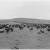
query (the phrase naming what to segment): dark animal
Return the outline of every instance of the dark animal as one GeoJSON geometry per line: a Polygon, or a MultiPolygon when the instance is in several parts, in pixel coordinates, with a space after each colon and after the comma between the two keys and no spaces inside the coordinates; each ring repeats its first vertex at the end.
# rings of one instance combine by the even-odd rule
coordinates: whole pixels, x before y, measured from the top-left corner
{"type": "Polygon", "coordinates": [[[13,28],[10,28],[11,32],[13,32],[13,28]]]}
{"type": "Polygon", "coordinates": [[[6,32],[8,33],[10,29],[11,28],[5,28],[6,32]]]}
{"type": "Polygon", "coordinates": [[[4,33],[4,29],[3,31],[0,31],[0,33],[4,33]]]}
{"type": "Polygon", "coordinates": [[[39,31],[42,33],[44,33],[44,31],[42,30],[39,31]]]}
{"type": "Polygon", "coordinates": [[[47,31],[50,31],[50,28],[48,28],[47,31]]]}

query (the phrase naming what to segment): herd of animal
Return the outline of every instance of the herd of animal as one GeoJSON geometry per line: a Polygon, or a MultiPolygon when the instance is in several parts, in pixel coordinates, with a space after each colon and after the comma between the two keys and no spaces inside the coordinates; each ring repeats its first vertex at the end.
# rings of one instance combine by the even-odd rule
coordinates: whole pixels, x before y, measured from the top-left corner
{"type": "MultiPolygon", "coordinates": [[[[13,33],[14,29],[15,28],[19,28],[19,30],[24,30],[22,29],[26,28],[30,31],[33,31],[34,29],[34,28],[38,30],[39,29],[41,31],[36,33],[39,35],[44,34],[42,35],[46,34],[45,33],[44,29],[46,29],[46,31],[50,32],[50,24],[38,23],[33,23],[21,22],[19,23],[17,22],[14,24],[15,23],[11,24],[0,24],[0,34],[3,34],[5,31],[7,34],[11,31],[13,34],[14,32],[13,33]]],[[[41,40],[41,38],[43,38],[39,36],[39,38],[37,38],[40,42],[41,40]]],[[[35,30],[35,32],[36,32],[36,31],[35,30]]],[[[39,46],[38,45],[38,47],[39,47],[39,46]]]]}
{"type": "MultiPolygon", "coordinates": [[[[8,34],[9,31],[13,32],[13,28],[19,28],[21,30],[25,28],[26,26],[28,30],[29,27],[29,30],[33,30],[34,26],[36,29],[42,29],[47,28],[47,31],[50,31],[50,24],[44,24],[32,23],[21,23],[19,24],[17,23],[12,25],[10,24],[0,24],[0,29],[5,29],[8,34]]],[[[0,33],[4,32],[4,30],[2,31],[0,31],[0,33]]]]}

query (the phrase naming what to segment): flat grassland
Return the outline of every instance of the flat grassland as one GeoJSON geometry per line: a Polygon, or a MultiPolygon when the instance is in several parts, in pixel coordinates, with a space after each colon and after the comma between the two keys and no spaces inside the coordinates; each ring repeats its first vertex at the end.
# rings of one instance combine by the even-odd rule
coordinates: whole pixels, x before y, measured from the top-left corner
{"type": "MultiPolygon", "coordinates": [[[[20,42],[23,46],[23,48],[28,49],[37,49],[41,48],[39,49],[46,48],[50,48],[50,43],[49,45],[50,41],[50,36],[49,35],[50,35],[50,34],[47,35],[44,34],[40,35],[39,35],[36,33],[40,31],[40,29],[33,28],[35,29],[33,31],[29,31],[29,28],[28,30],[26,26],[23,30],[19,30],[18,28],[14,28],[14,32],[9,32],[9,34],[4,34],[6,33],[0,34],[0,38],[1,40],[0,41],[3,41],[1,42],[0,43],[0,45],[3,49],[5,47],[6,49],[7,46],[11,47],[15,45],[16,47],[15,43],[16,45],[17,40],[16,42],[17,39],[21,41],[20,42]],[[41,41],[38,41],[39,38],[41,41]],[[49,38],[47,37],[49,36],[49,38]]],[[[44,24],[50,24],[50,21],[49,20],[35,19],[21,18],[16,18],[18,19],[14,19],[2,20],[1,19],[0,24],[10,24],[23,23],[21,22],[27,23],[31,23],[44,24]]],[[[46,29],[44,29],[45,31],[46,31],[46,29]]],[[[17,46],[20,47],[22,46],[17,46]]],[[[49,32],[47,32],[47,33],[48,33],[49,32]]],[[[45,33],[46,33],[46,32],[45,32],[45,33]]]]}

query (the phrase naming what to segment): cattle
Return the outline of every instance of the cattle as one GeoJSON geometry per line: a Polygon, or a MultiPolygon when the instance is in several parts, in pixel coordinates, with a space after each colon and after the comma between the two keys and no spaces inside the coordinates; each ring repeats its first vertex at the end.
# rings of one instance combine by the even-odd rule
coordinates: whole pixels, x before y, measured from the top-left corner
{"type": "Polygon", "coordinates": [[[47,27],[47,25],[45,24],[41,24],[41,28],[43,28],[43,29],[47,27]]]}
{"type": "Polygon", "coordinates": [[[44,33],[44,30],[40,30],[41,33],[44,33]]]}
{"type": "Polygon", "coordinates": [[[2,29],[0,29],[0,33],[4,33],[4,30],[2,29]]]}
{"type": "Polygon", "coordinates": [[[13,32],[13,28],[10,28],[10,31],[13,32]]]}
{"type": "Polygon", "coordinates": [[[17,24],[16,23],[15,27],[19,27],[21,25],[17,24]]]}
{"type": "Polygon", "coordinates": [[[50,29],[50,28],[48,28],[47,30],[49,33],[50,29]]]}
{"type": "Polygon", "coordinates": [[[0,31],[0,33],[4,33],[4,31],[0,31]]]}
{"type": "Polygon", "coordinates": [[[24,28],[21,26],[19,26],[19,29],[22,30],[24,28]]]}
{"type": "Polygon", "coordinates": [[[6,32],[8,33],[10,29],[11,28],[5,28],[6,32]]]}
{"type": "Polygon", "coordinates": [[[33,30],[33,27],[32,27],[28,29],[31,30],[29,31],[33,30]]]}

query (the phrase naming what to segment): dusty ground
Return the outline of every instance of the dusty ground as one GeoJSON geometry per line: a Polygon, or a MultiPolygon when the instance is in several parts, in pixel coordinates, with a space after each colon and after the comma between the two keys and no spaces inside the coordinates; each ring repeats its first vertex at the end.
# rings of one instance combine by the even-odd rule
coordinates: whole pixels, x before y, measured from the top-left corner
{"type": "MultiPolygon", "coordinates": [[[[36,46],[39,45],[40,47],[39,48],[50,48],[50,44],[49,43],[50,43],[50,33],[47,32],[48,33],[48,35],[45,35],[45,34],[39,35],[37,33],[40,30],[34,29],[33,31],[30,31],[27,28],[24,28],[23,30],[20,30],[18,28],[14,28],[14,32],[9,32],[9,34],[5,34],[4,32],[3,34],[0,34],[0,46],[1,48],[7,48],[14,45],[15,42],[16,43],[15,38],[17,40],[17,39],[20,40],[21,44],[23,44],[23,48],[30,48],[30,49],[34,49],[35,48],[36,49],[37,47],[36,46]],[[37,39],[41,39],[41,41],[38,41],[37,39]]],[[[9,24],[13,24],[13,22],[9,24]]],[[[7,22],[6,22],[7,23],[7,22]]],[[[9,22],[8,23],[9,23],[9,22]]],[[[45,31],[46,32],[46,31],[45,31]]]]}

